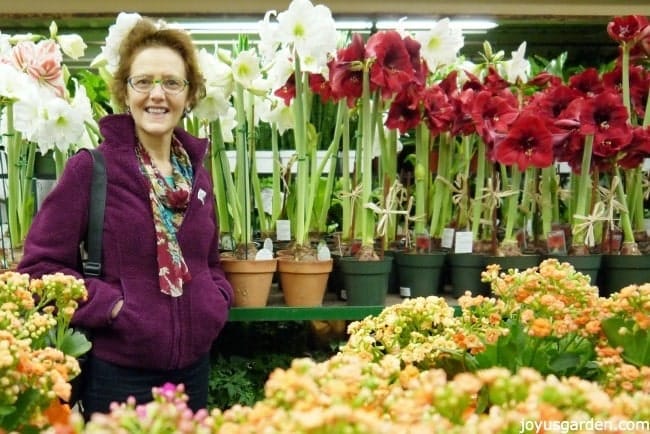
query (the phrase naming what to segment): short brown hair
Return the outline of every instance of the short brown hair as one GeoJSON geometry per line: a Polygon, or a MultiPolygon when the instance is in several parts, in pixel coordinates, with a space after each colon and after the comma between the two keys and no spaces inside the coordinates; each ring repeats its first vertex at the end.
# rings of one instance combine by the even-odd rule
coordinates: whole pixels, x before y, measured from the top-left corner
{"type": "Polygon", "coordinates": [[[183,30],[164,26],[160,27],[152,20],[148,18],[140,19],[122,42],[119,51],[120,58],[117,70],[114,74],[111,86],[111,90],[114,101],[122,111],[126,110],[127,83],[134,58],[145,48],[156,47],[167,47],[178,53],[185,63],[187,79],[189,81],[188,100],[190,110],[196,105],[199,99],[203,98],[206,92],[203,75],[201,73],[195,48],[192,40],[189,34],[183,30]]]}

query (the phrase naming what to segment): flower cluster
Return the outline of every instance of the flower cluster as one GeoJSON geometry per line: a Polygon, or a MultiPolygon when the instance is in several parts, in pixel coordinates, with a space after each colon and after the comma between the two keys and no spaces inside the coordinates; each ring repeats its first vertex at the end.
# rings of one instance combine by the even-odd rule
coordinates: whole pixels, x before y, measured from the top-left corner
{"type": "Polygon", "coordinates": [[[97,135],[97,128],[90,102],[85,88],[72,78],[63,60],[63,53],[75,60],[83,55],[86,45],[79,35],[58,35],[57,25],[52,21],[49,37],[29,34],[25,35],[8,35],[0,33],[0,131],[7,154],[8,196],[8,219],[12,246],[21,246],[31,224],[35,204],[32,189],[36,152],[44,155],[49,152],[53,153],[57,176],[61,173],[69,152],[80,147],[94,146],[97,135]]]}
{"type": "Polygon", "coordinates": [[[425,432],[430,433],[479,433],[538,432],[542,423],[545,431],[564,430],[591,432],[588,424],[598,422],[598,432],[647,432],[650,415],[650,373],[647,358],[650,285],[629,287],[607,299],[598,297],[586,277],[565,263],[550,258],[537,267],[520,272],[501,272],[492,266],[483,274],[494,290],[494,298],[463,296],[457,310],[438,297],[414,298],[386,308],[381,314],[350,324],[350,339],[335,356],[321,363],[307,358],[295,359],[289,369],[276,369],[267,380],[264,399],[249,407],[237,405],[229,409],[193,412],[187,408],[183,386],[166,385],[153,390],[153,401],[139,406],[131,400],[113,404],[110,414],[95,414],[85,428],[74,414],[61,426],[75,426],[76,432],[122,432],[243,433],[258,432],[281,433],[337,433],[343,430],[359,433],[425,432]]]}
{"type": "MultiPolygon", "coordinates": [[[[375,434],[400,432],[423,433],[480,433],[539,432],[535,424],[546,423],[548,427],[570,422],[587,427],[588,420],[597,421],[603,429],[598,432],[618,432],[623,425],[627,432],[646,432],[650,397],[646,394],[620,394],[612,398],[596,384],[576,377],[565,378],[545,377],[531,369],[525,368],[513,373],[504,368],[492,368],[471,373],[459,373],[451,378],[441,369],[419,370],[411,365],[403,367],[395,356],[387,356],[379,361],[371,362],[352,354],[339,354],[324,362],[317,363],[309,359],[296,359],[288,369],[278,369],[271,374],[266,385],[266,398],[251,407],[235,406],[223,412],[216,410],[204,418],[202,425],[194,423],[190,413],[184,420],[188,423],[167,425],[176,413],[170,400],[166,403],[172,417],[160,415],[156,433],[173,428],[176,432],[217,433],[332,433],[349,432],[375,434]]],[[[154,425],[145,425],[162,401],[158,395],[154,402],[141,407],[137,415],[130,406],[114,407],[111,416],[96,416],[84,432],[134,432],[154,425]],[[113,420],[113,425],[98,423],[113,420]]]]}
{"type": "Polygon", "coordinates": [[[138,432],[155,433],[206,433],[217,432],[213,429],[214,420],[206,410],[200,410],[194,414],[187,404],[188,397],[184,392],[184,386],[168,383],[152,389],[153,400],[149,403],[137,405],[132,398],[124,403],[113,403],[109,414],[96,413],[84,428],[83,433],[120,433],[125,432],[134,433],[138,432]]]}
{"type": "Polygon", "coordinates": [[[650,313],[650,284],[628,286],[613,294],[600,305],[604,316],[601,326],[604,337],[597,348],[598,360],[603,369],[602,384],[612,393],[622,390],[644,390],[647,394],[650,390],[650,313]]]}
{"type": "Polygon", "coordinates": [[[71,391],[70,380],[80,373],[79,364],[71,353],[78,350],[63,341],[72,334],[67,326],[79,300],[86,298],[86,291],[83,281],[62,274],[46,275],[39,279],[30,279],[28,275],[14,272],[6,272],[0,275],[0,376],[3,386],[0,395],[0,426],[6,429],[26,429],[30,426],[49,426],[59,414],[69,412],[69,408],[61,407],[59,400],[68,400],[71,391]]]}

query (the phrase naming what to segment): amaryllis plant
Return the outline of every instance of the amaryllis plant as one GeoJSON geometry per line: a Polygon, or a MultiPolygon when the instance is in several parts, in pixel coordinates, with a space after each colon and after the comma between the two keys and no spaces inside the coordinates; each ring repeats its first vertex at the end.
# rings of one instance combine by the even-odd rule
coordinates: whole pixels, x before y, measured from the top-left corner
{"type": "Polygon", "coordinates": [[[603,253],[640,254],[636,234],[645,234],[643,218],[643,160],[650,155],[650,117],[647,112],[650,77],[646,66],[648,59],[647,45],[650,38],[650,27],[645,17],[616,17],[608,26],[608,33],[621,45],[621,54],[612,68],[601,71],[594,68],[588,68],[573,75],[564,83],[553,80],[540,98],[540,112],[548,117],[561,138],[556,148],[558,159],[569,163],[576,179],[572,191],[570,219],[572,230],[572,251],[577,254],[587,253],[599,237],[603,253]],[[622,246],[612,245],[613,233],[622,230],[622,246]],[[631,63],[630,52],[636,53],[631,63]]]}
{"type": "Polygon", "coordinates": [[[329,75],[332,94],[336,99],[347,101],[348,107],[358,111],[357,134],[357,159],[361,162],[358,166],[361,178],[356,186],[349,185],[351,189],[357,189],[360,197],[355,212],[355,227],[361,241],[361,247],[358,253],[359,260],[371,260],[379,258],[375,249],[375,240],[378,216],[385,220],[396,217],[390,215],[395,209],[387,209],[390,187],[396,182],[396,167],[387,164],[396,160],[396,134],[386,134],[384,126],[402,129],[396,124],[403,115],[395,110],[391,113],[389,109],[391,102],[399,98],[406,98],[412,86],[423,87],[427,69],[419,54],[420,43],[408,35],[404,37],[395,30],[379,31],[372,35],[365,42],[360,34],[354,34],[349,45],[339,50],[336,57],[329,65],[329,75]],[[372,201],[373,190],[378,184],[373,178],[374,143],[380,143],[381,167],[393,169],[383,171],[380,184],[384,186],[383,209],[372,201]],[[384,120],[384,114],[388,112],[388,119],[384,120]]]}
{"type": "MultiPolygon", "coordinates": [[[[313,259],[314,255],[310,245],[310,236],[309,232],[318,185],[324,166],[330,160],[328,156],[319,164],[316,155],[317,132],[310,122],[310,112],[313,96],[310,84],[310,77],[325,72],[329,56],[335,52],[338,36],[330,10],[324,5],[314,5],[308,0],[293,0],[287,10],[279,13],[268,11],[260,25],[260,42],[258,46],[263,63],[268,70],[270,85],[276,95],[281,97],[291,106],[293,117],[293,134],[297,165],[295,188],[291,193],[296,197],[292,225],[295,235],[295,259],[313,259]],[[270,20],[276,18],[277,22],[270,20]]],[[[334,150],[338,148],[338,141],[334,138],[328,149],[328,155],[334,154],[334,150]]]]}
{"type": "Polygon", "coordinates": [[[57,177],[61,173],[69,152],[81,146],[94,146],[98,133],[91,106],[84,87],[70,77],[69,71],[63,61],[63,53],[75,60],[83,55],[86,45],[79,35],[58,35],[57,25],[52,21],[49,37],[34,35],[0,35],[0,129],[7,153],[8,214],[10,237],[13,246],[21,246],[30,226],[35,207],[35,200],[32,185],[36,153],[44,155],[51,151],[54,156],[57,177]]]}

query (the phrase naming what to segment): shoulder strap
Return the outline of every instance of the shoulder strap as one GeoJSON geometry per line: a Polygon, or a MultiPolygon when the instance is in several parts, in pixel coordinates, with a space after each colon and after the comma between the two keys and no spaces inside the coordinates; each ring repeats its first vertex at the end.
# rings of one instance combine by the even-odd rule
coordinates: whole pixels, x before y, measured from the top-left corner
{"type": "Polygon", "coordinates": [[[86,149],[90,154],[93,159],[93,171],[90,196],[89,215],[86,243],[87,258],[83,263],[83,274],[87,277],[96,277],[101,275],[101,266],[102,236],[106,195],[106,175],[104,157],[97,149],[86,149]]]}

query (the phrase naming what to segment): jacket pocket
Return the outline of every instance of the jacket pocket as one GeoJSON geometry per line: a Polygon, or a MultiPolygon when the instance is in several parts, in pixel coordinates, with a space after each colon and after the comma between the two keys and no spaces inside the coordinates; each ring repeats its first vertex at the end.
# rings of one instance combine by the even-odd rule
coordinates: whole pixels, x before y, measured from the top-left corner
{"type": "Polygon", "coordinates": [[[199,357],[209,352],[213,342],[218,336],[227,321],[229,306],[229,301],[223,289],[219,288],[212,278],[210,273],[206,270],[192,277],[192,279],[185,290],[190,295],[191,305],[190,326],[187,331],[192,342],[192,351],[194,357],[199,357]]]}

